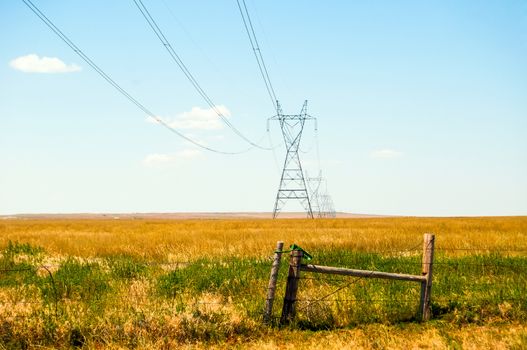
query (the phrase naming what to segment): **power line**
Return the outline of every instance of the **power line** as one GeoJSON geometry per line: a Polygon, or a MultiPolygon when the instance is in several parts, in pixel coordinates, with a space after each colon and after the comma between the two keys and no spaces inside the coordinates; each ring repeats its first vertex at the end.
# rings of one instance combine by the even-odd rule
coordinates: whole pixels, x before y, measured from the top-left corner
{"type": "MultiPolygon", "coordinates": [[[[247,34],[262,77],[274,109],[278,111],[278,100],[271,82],[268,72],[254,29],[245,1],[243,0],[243,11],[239,0],[237,0],[237,3],[244,25],[247,34]]],[[[275,150],[281,143],[276,146],[273,146],[270,133],[269,124],[268,122],[267,131],[270,145],[277,170],[280,171],[275,150]]]]}
{"type": "Polygon", "coordinates": [[[197,49],[199,50],[208,62],[212,68],[218,71],[221,69],[217,66],[207,54],[206,52],[198,43],[194,38],[192,34],[187,29],[184,25],[182,21],[180,21],[170,6],[167,2],[167,0],[162,0],[163,4],[172,18],[185,33],[186,35],[197,49]]]}
{"type": "Polygon", "coordinates": [[[277,98],[268,73],[257,39],[248,10],[246,5],[245,0],[242,0],[243,4],[243,11],[239,0],[236,0],[244,25],[246,31],[250,41],[251,46],[257,62],[261,74],[263,79],[268,93],[274,108],[276,110],[278,106],[276,102],[278,100],[277,98]]]}
{"type": "Polygon", "coordinates": [[[169,124],[157,116],[130,94],[116,82],[96,64],[79,48],[46,16],[40,10],[31,0],[22,0],[25,5],[41,20],[63,41],[80,57],[114,88],[146,114],[169,130],[185,140],[205,150],[216,153],[233,155],[247,152],[249,149],[236,152],[221,151],[204,145],[188,137],[169,125],[169,124]]]}
{"type": "Polygon", "coordinates": [[[248,138],[235,127],[216,106],[211,99],[203,89],[177,53],[176,52],[150,13],[142,1],[143,0],[133,0],[135,4],[147,22],[171,57],[198,93],[205,101],[209,106],[233,132],[252,146],[258,148],[266,150],[271,150],[254,142],[248,138]]]}
{"type": "MultiPolygon", "coordinates": [[[[303,195],[298,198],[298,193],[306,193],[305,197],[309,208],[308,212],[310,217],[314,217],[313,216],[310,200],[306,187],[298,153],[300,149],[300,140],[304,125],[305,117],[293,116],[287,116],[284,118],[269,75],[250,16],[245,0],[236,0],[237,5],[241,15],[245,29],[247,34],[262,77],[264,81],[267,91],[277,115],[269,119],[278,119],[281,125],[285,143],[290,146],[294,145],[293,149],[287,148],[287,153],[279,189],[273,213],[273,218],[280,211],[285,199],[303,199],[303,195]],[[298,143],[289,143],[286,139],[287,137],[291,138],[291,133],[297,125],[301,125],[298,136],[298,143]],[[282,188],[285,182],[293,179],[297,180],[296,186],[301,188],[293,191],[282,188]],[[298,168],[295,175],[289,173],[291,169],[286,169],[287,163],[295,158],[298,168]],[[286,172],[289,174],[284,178],[286,172]],[[291,123],[294,119],[297,122],[291,123]]],[[[314,145],[316,145],[316,154],[318,162],[319,172],[321,167],[320,155],[318,141],[318,128],[315,118],[315,132],[314,145]]],[[[328,209],[331,217],[334,217],[334,210],[333,203],[330,196],[326,194],[323,196],[325,205],[328,209]]],[[[306,104],[301,111],[305,112],[306,104]]],[[[309,119],[313,119],[309,115],[309,119]]]]}

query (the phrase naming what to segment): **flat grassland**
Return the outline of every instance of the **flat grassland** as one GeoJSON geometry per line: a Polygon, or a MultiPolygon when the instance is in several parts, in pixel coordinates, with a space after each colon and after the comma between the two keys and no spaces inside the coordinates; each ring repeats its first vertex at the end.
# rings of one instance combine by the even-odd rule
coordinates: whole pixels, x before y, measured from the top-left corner
{"type": "Polygon", "coordinates": [[[0,348],[74,347],[95,348],[292,348],[492,348],[527,348],[527,217],[484,217],[480,218],[364,218],[308,220],[224,219],[188,220],[138,219],[25,219],[0,221],[0,348]],[[262,324],[262,314],[273,251],[278,240],[300,245],[312,255],[314,264],[420,275],[423,233],[436,233],[436,246],[432,295],[432,320],[424,324],[416,321],[420,285],[407,282],[306,274],[300,280],[296,319],[293,325],[283,328],[277,327],[285,287],[287,255],[280,271],[273,323],[268,326],[262,324]]]}

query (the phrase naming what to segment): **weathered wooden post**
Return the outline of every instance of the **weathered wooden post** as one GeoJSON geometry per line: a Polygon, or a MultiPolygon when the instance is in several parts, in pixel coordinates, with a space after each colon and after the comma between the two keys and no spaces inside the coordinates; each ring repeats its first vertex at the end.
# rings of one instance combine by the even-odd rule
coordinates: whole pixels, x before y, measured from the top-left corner
{"type": "Polygon", "coordinates": [[[430,319],[431,312],[430,308],[430,304],[432,284],[433,263],[434,255],[434,251],[435,235],[427,233],[428,234],[424,234],[423,250],[422,267],[422,275],[427,278],[421,283],[421,292],[419,313],[421,321],[426,321],[430,319]]]}
{"type": "Polygon", "coordinates": [[[271,319],[277,281],[281,259],[283,246],[284,246],[284,241],[278,241],[275,252],[271,270],[267,296],[264,313],[264,322],[269,323],[271,319]]]}
{"type": "Polygon", "coordinates": [[[289,268],[286,289],[280,324],[283,325],[289,324],[294,318],[295,314],[295,305],[298,286],[300,275],[300,267],[303,253],[300,249],[291,251],[289,268]]]}

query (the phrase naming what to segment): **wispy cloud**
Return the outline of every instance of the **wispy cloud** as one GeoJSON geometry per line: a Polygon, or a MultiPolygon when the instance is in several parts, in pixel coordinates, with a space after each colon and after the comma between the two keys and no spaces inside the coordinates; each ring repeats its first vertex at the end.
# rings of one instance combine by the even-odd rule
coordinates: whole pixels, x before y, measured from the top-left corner
{"type": "MultiPolygon", "coordinates": [[[[184,112],[178,115],[174,118],[166,118],[158,117],[175,129],[196,130],[217,130],[221,129],[225,126],[217,112],[221,113],[224,117],[228,118],[232,115],[228,108],[222,105],[218,105],[213,108],[204,109],[200,107],[194,107],[189,111],[184,112]]],[[[151,117],[147,117],[147,122],[158,123],[155,119],[151,117]]]]}
{"type": "Polygon", "coordinates": [[[370,156],[374,158],[381,158],[386,159],[397,158],[401,157],[404,153],[391,149],[381,149],[379,150],[371,151],[370,156]]]}
{"type": "Polygon", "coordinates": [[[27,73],[67,73],[80,71],[82,68],[75,64],[67,64],[58,58],[54,57],[40,57],[35,54],[28,54],[30,55],[21,56],[11,60],[9,64],[13,69],[21,71],[27,73]]]}
{"type": "Polygon", "coordinates": [[[176,164],[188,160],[196,158],[202,155],[202,151],[190,149],[186,149],[179,152],[171,154],[164,154],[156,153],[147,155],[143,160],[143,164],[146,166],[164,165],[171,164],[176,164]]]}

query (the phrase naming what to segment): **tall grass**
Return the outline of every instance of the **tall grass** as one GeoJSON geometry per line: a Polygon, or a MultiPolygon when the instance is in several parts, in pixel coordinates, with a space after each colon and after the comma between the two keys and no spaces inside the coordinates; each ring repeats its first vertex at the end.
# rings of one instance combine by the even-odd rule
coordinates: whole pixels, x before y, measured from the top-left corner
{"type": "MultiPolygon", "coordinates": [[[[51,345],[55,347],[103,347],[172,348],[190,344],[208,346],[226,346],[251,342],[258,345],[264,339],[274,342],[282,336],[302,330],[304,339],[314,331],[337,335],[343,328],[358,333],[362,327],[404,327],[415,323],[419,296],[419,285],[409,282],[362,279],[323,275],[304,274],[299,287],[298,315],[292,329],[282,330],[263,326],[261,319],[273,249],[277,239],[300,244],[313,255],[315,264],[404,273],[419,274],[421,266],[420,244],[424,232],[436,232],[436,254],[432,295],[433,325],[440,331],[453,325],[490,327],[524,325],[527,319],[527,251],[527,224],[526,218],[421,219],[413,218],[318,220],[251,220],[125,221],[5,221],[0,224],[0,347],[17,348],[51,345]]],[[[285,288],[287,257],[280,271],[274,318],[278,318],[285,288]]],[[[446,346],[456,343],[450,330],[440,337],[446,346]]],[[[520,332],[511,338],[522,344],[527,338],[522,336],[527,330],[520,327],[520,332]]],[[[423,325],[414,332],[419,332],[431,326],[423,325]]]]}
{"type": "Polygon", "coordinates": [[[188,261],[206,257],[262,257],[267,256],[277,240],[300,243],[305,249],[340,248],[353,251],[377,252],[392,249],[405,249],[421,243],[423,233],[432,232],[438,235],[437,248],[489,248],[494,250],[527,248],[527,217],[505,217],[487,218],[386,218],[303,220],[299,219],[281,220],[74,220],[5,220],[0,223],[0,247],[6,246],[9,241],[18,241],[45,248],[50,254],[85,257],[127,255],[152,260],[188,261]]]}

